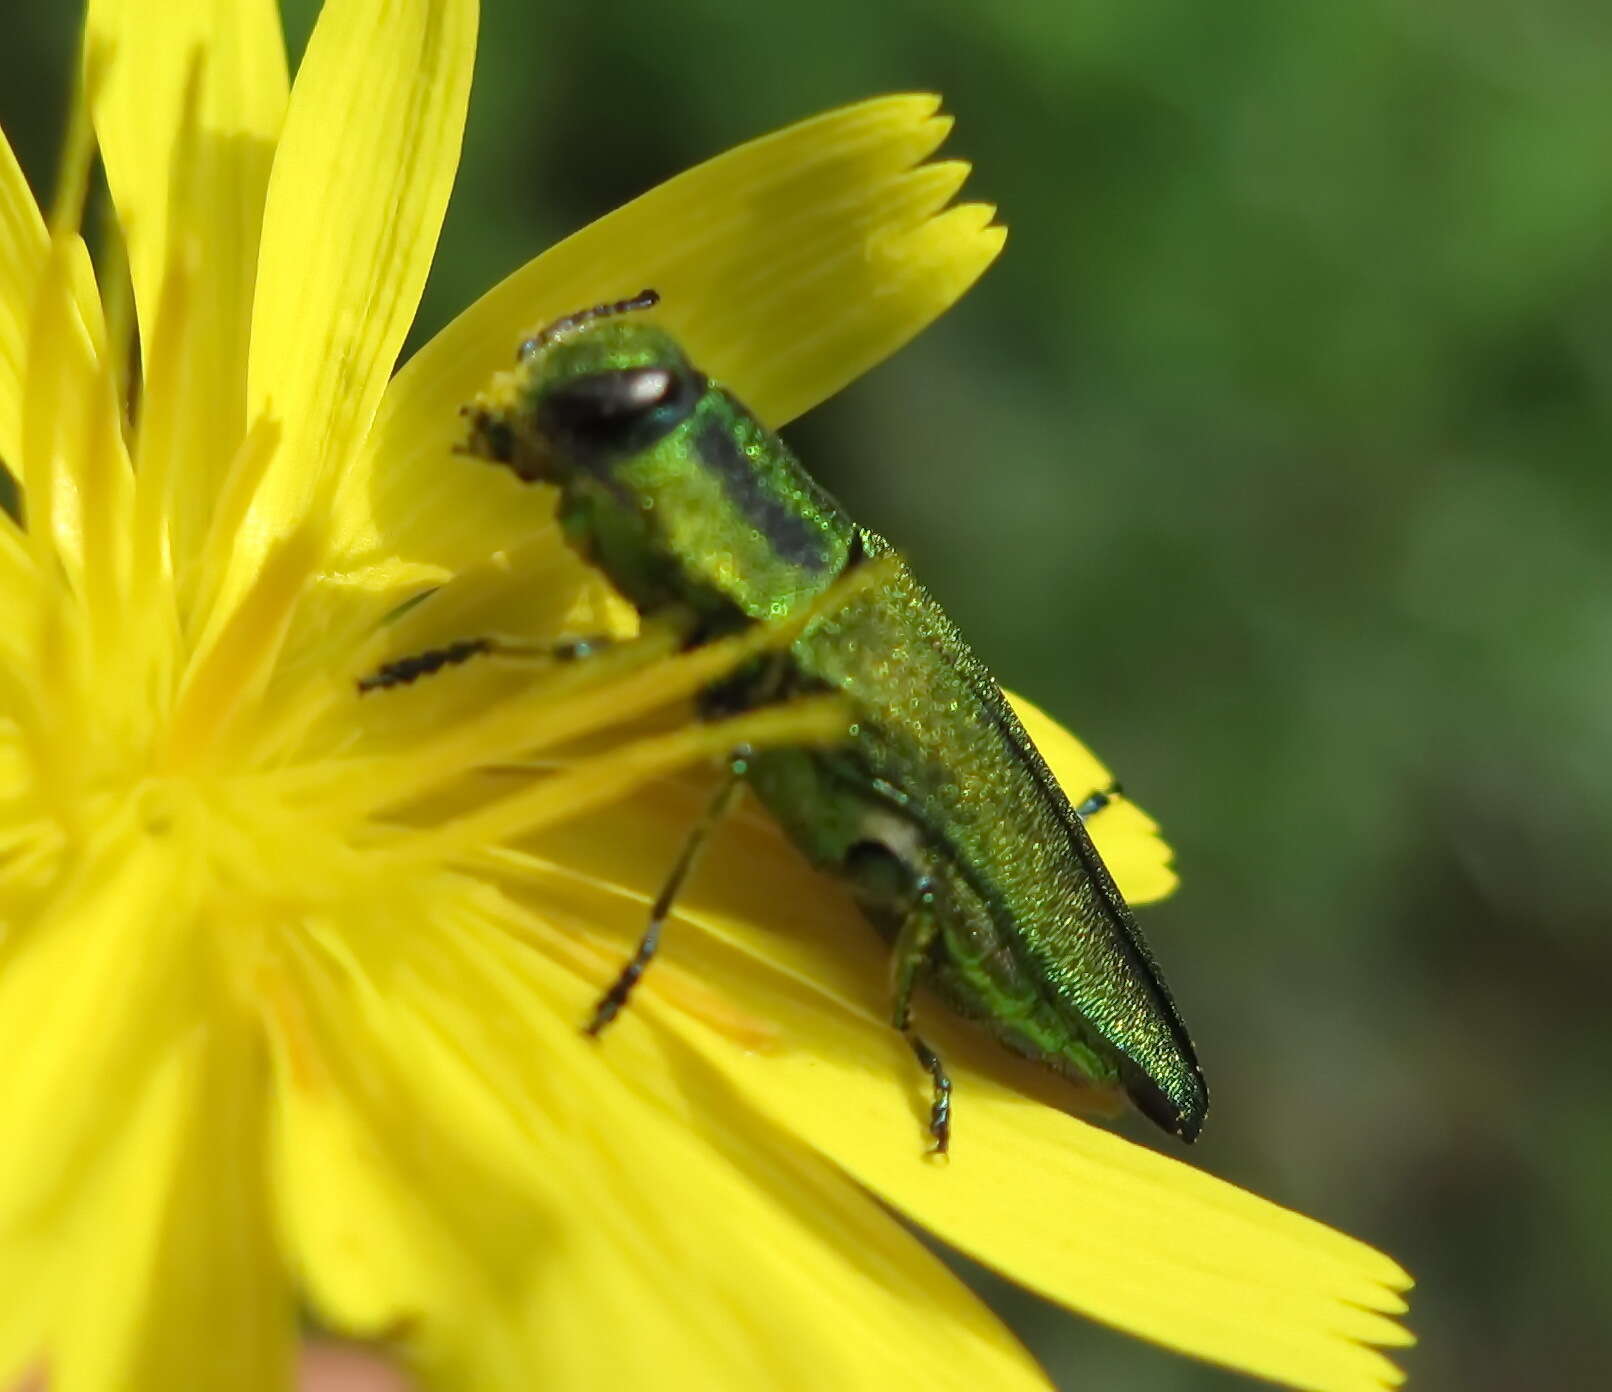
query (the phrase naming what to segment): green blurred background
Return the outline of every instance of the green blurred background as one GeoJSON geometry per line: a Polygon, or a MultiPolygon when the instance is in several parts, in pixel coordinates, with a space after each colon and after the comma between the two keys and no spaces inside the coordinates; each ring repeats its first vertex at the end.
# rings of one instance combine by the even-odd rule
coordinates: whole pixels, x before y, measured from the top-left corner
{"type": "MultiPolygon", "coordinates": [[[[969,194],[997,202],[1013,231],[1005,257],[954,315],[791,432],[807,461],[857,514],[901,544],[1000,675],[1077,728],[1163,823],[1177,848],[1184,889],[1144,921],[1191,1020],[1215,1095],[1196,1161],[1385,1247],[1418,1276],[1408,1368],[1421,1387],[1485,1389],[1604,1386],[1612,1355],[1612,1090],[1604,990],[1612,979],[1612,790],[1612,476],[1612,11],[1563,0],[1324,4],[1316,0],[1068,0],[621,4],[487,0],[466,155],[418,331],[429,332],[501,275],[562,234],[703,156],[812,112],[880,91],[939,89],[960,122],[947,150],[976,162],[969,194]]],[[[1246,1385],[1074,1319],[972,1271],[1064,1387],[1170,1392],[1246,1385]]],[[[76,6],[11,6],[0,51],[0,118],[38,187],[50,180],[76,6]]],[[[315,5],[294,0],[287,23],[298,53],[315,5]]]]}

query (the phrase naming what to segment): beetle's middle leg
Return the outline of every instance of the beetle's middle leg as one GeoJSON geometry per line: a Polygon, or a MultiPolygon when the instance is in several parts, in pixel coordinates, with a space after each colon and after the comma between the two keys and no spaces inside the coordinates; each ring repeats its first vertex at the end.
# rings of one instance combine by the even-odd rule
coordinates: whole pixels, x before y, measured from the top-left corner
{"type": "Polygon", "coordinates": [[[733,806],[748,762],[748,748],[735,751],[730,757],[727,771],[719,788],[699,820],[690,831],[667,879],[652,905],[649,922],[633,955],[624,966],[609,989],[598,1001],[584,1032],[597,1037],[627,1004],[632,992],[657,952],[663,927],[678,893],[690,874],[709,836],[733,806]]]}

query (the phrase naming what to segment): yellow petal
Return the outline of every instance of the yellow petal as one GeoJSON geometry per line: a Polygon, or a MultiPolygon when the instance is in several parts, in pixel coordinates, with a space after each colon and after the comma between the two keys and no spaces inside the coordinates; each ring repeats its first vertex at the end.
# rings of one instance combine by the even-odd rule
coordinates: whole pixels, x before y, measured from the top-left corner
{"type": "MultiPolygon", "coordinates": [[[[32,606],[38,594],[38,575],[24,537],[17,527],[0,517],[0,611],[15,615],[27,612],[24,606],[32,606]]],[[[8,664],[11,674],[20,678],[25,669],[21,666],[22,656],[33,636],[22,623],[0,624],[0,665],[8,664]]]]}
{"type": "Polygon", "coordinates": [[[640,1021],[624,1021],[618,1048],[598,1049],[575,1026],[593,991],[511,936],[491,895],[431,924],[381,924],[348,945],[347,969],[321,968],[318,1057],[369,1060],[366,1069],[331,1068],[285,1087],[282,1154],[292,1230],[324,1317],[362,1334],[393,1329],[437,1387],[652,1386],[715,1388],[934,1385],[1024,1388],[1044,1385],[1025,1354],[932,1257],[845,1179],[724,1098],[719,1078],[670,1080],[663,1048],[640,1021]],[[407,1147],[384,1140],[407,1132],[407,1147]]]}
{"type": "Polygon", "coordinates": [[[124,853],[87,854],[41,915],[12,924],[0,960],[0,1045],[13,1064],[0,1072],[0,1136],[29,1139],[0,1146],[0,1228],[24,1222],[73,1193],[87,1167],[93,1167],[108,1116],[117,1116],[126,1099],[138,1096],[162,1045],[161,1030],[183,1016],[187,990],[194,990],[195,975],[173,972],[171,952],[194,945],[178,907],[189,893],[167,848],[133,842],[124,853]]]}
{"type": "Polygon", "coordinates": [[[27,1239],[11,1231],[0,1249],[0,1386],[11,1392],[35,1392],[42,1371],[53,1310],[57,1308],[63,1283],[62,1234],[37,1234],[27,1239]]]}
{"type": "Polygon", "coordinates": [[[252,291],[264,194],[287,97],[286,63],[277,7],[266,0],[183,0],[154,9],[130,0],[90,0],[87,49],[99,63],[94,116],[106,175],[124,231],[145,349],[149,350],[169,257],[176,243],[187,237],[206,248],[202,289],[220,330],[215,346],[226,354],[215,380],[229,387],[239,422],[252,291]]]}
{"type": "Polygon", "coordinates": [[[389,389],[364,456],[341,489],[335,519],[337,551],[363,557],[384,538],[407,555],[458,570],[548,524],[553,500],[503,471],[449,453],[462,432],[457,409],[510,361],[520,338],[545,319],[652,285],[664,296],[656,315],[682,338],[697,362],[775,426],[822,400],[903,344],[953,303],[995,257],[1005,234],[980,204],[942,211],[967,173],[962,163],[922,164],[950,129],[933,96],[899,96],[869,101],[810,120],[732,150],[656,188],[541,255],[478,301],[409,361],[389,389]]]}
{"type": "Polygon", "coordinates": [[[702,937],[678,943],[677,961],[776,1027],[782,1045],[764,1056],[745,1050],[682,1012],[656,1011],[740,1088],[745,1097],[929,1231],[1007,1276],[1073,1309],[1174,1349],[1299,1388],[1362,1392],[1398,1382],[1394,1366],[1367,1344],[1404,1344],[1409,1337],[1386,1315],[1404,1309],[1395,1292],[1409,1283],[1399,1267],[1372,1249],[1172,1159],[1043,1105],[1024,1090],[1046,1091],[981,1035],[927,1004],[921,1026],[948,1065],[956,1087],[951,1162],[937,1165],[923,1155],[926,1086],[899,1037],[870,1018],[883,997],[883,974],[871,974],[861,1015],[827,1009],[813,991],[775,975],[737,966],[702,937]]]}
{"type": "Polygon", "coordinates": [[[264,195],[287,98],[286,62],[277,6],[270,0],[184,0],[155,7],[132,0],[91,0],[86,48],[96,66],[95,121],[107,178],[127,245],[140,331],[146,386],[141,418],[148,423],[154,411],[172,419],[162,443],[178,455],[184,478],[171,494],[176,548],[182,558],[194,549],[223,473],[243,434],[247,351],[264,195]],[[185,333],[163,332],[159,321],[176,311],[174,276],[185,276],[185,333]],[[184,353],[182,370],[172,357],[184,353]]]}
{"type": "Polygon", "coordinates": [[[457,164],[474,54],[477,11],[473,0],[331,0],[321,12],[297,77],[269,183],[251,336],[247,396],[247,423],[264,417],[280,425],[278,444],[241,526],[221,598],[227,607],[242,593],[274,543],[322,508],[333,470],[347,460],[368,429],[424,284],[457,164]]]}
{"type": "Polygon", "coordinates": [[[39,276],[27,351],[19,473],[24,486],[28,541],[42,572],[50,573],[59,565],[79,591],[95,645],[103,646],[109,659],[125,658],[130,637],[125,606],[131,569],[132,475],[121,426],[122,414],[109,364],[97,355],[74,290],[86,252],[79,236],[66,232],[52,241],[39,276]]]}
{"type": "MultiPolygon", "coordinates": [[[[95,1392],[114,1387],[210,1387],[278,1392],[287,1386],[296,1331],[289,1288],[275,1249],[264,1173],[266,1100],[262,1062],[243,1022],[218,1016],[180,1036],[116,1136],[97,1189],[77,1195],[81,1228],[70,1308],[62,1310],[48,1357],[52,1392],[95,1392]]],[[[148,1031],[169,1023],[155,1019],[143,1023],[148,1031]]]]}
{"type": "MultiPolygon", "coordinates": [[[[22,427],[29,338],[33,328],[51,248],[46,226],[4,133],[0,131],[0,459],[15,473],[21,473],[22,427]]],[[[93,356],[104,340],[104,327],[90,259],[82,244],[75,241],[64,250],[64,271],[79,327],[93,356]]],[[[86,138],[80,161],[87,166],[93,152],[86,138]]]]}
{"type": "Polygon", "coordinates": [[[82,842],[77,863],[53,879],[54,896],[39,912],[13,917],[0,966],[0,1046],[11,1060],[0,1080],[0,1261],[0,1361],[48,1357],[52,1389],[165,1386],[269,1386],[283,1363],[290,1323],[267,1238],[268,1207],[261,1183],[262,1068],[254,1086],[248,1040],[227,1017],[209,1018],[208,997],[215,988],[198,934],[193,824],[177,809],[146,800],[123,808],[82,842]]]}
{"type": "MultiPolygon", "coordinates": [[[[927,999],[919,1000],[920,1026],[943,1054],[957,1083],[954,1155],[948,1167],[923,1162],[926,1086],[903,1042],[887,1025],[888,949],[837,889],[817,878],[760,816],[736,818],[716,839],[669,927],[660,955],[778,1031],[779,1048],[759,1055],[657,1003],[653,969],[645,980],[642,1000],[734,1079],[754,1105],[800,1134],[918,1222],[989,1265],[1066,1305],[1171,1347],[1299,1387],[1365,1391],[1397,1380],[1391,1364],[1361,1342],[1405,1342],[1400,1329],[1369,1310],[1399,1311],[1403,1275],[1391,1261],[1347,1238],[1053,1109],[1081,1101],[1071,1087],[1001,1049],[927,999]]],[[[639,794],[604,817],[546,833],[535,845],[540,860],[504,859],[507,873],[528,877],[530,901],[567,932],[619,934],[624,953],[701,805],[700,789],[687,783],[639,794]]]]}
{"type": "MultiPolygon", "coordinates": [[[[1086,819],[1086,827],[1123,895],[1132,905],[1153,902],[1170,894],[1179,882],[1171,866],[1172,852],[1154,820],[1121,793],[1113,793],[1104,807],[1086,819]]],[[[1072,803],[1078,807],[1092,793],[1106,792],[1114,786],[1113,776],[1075,736],[1026,699],[1011,693],[1005,693],[1028,733],[1072,803]]]]}
{"type": "Polygon", "coordinates": [[[27,351],[31,321],[49,245],[44,223],[8,141],[0,131],[0,458],[15,471],[20,468],[22,420],[27,351]]]}

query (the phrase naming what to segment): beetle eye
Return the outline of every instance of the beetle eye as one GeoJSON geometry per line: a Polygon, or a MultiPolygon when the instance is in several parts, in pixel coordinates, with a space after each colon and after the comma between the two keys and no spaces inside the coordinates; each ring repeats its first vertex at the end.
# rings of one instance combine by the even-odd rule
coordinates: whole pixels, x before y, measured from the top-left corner
{"type": "Polygon", "coordinates": [[[643,448],[670,431],[690,414],[700,390],[688,374],[661,367],[641,367],[598,372],[557,386],[547,393],[539,410],[539,428],[557,447],[591,453],[643,448]]]}

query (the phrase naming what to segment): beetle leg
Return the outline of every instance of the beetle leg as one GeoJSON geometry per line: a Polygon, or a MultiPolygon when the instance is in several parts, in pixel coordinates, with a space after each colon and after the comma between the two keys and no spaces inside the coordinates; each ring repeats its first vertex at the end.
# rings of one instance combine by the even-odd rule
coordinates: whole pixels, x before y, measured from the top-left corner
{"type": "Polygon", "coordinates": [[[918,976],[938,933],[932,884],[926,877],[919,882],[916,894],[896,938],[892,963],[892,1024],[903,1035],[918,1061],[932,1079],[933,1089],[929,1127],[934,1142],[932,1153],[943,1156],[948,1152],[951,1126],[951,1081],[940,1058],[912,1027],[911,997],[918,976]]]}
{"type": "Polygon", "coordinates": [[[667,879],[652,905],[649,923],[634,953],[605,994],[601,997],[584,1031],[591,1036],[598,1036],[626,1005],[634,988],[658,950],[662,929],[676,896],[690,873],[707,839],[735,802],[749,755],[748,750],[735,752],[730,758],[727,773],[705,812],[691,830],[667,879]]]}
{"type": "Polygon", "coordinates": [[[1107,788],[1093,791],[1073,808],[1077,815],[1084,821],[1103,809],[1122,793],[1122,787],[1118,781],[1113,781],[1107,788]]]}
{"type": "Polygon", "coordinates": [[[446,667],[457,665],[484,654],[539,661],[570,662],[591,656],[614,641],[605,636],[592,636],[548,644],[528,644],[490,637],[463,639],[386,663],[356,682],[360,694],[407,685],[423,677],[433,675],[446,667]]]}

